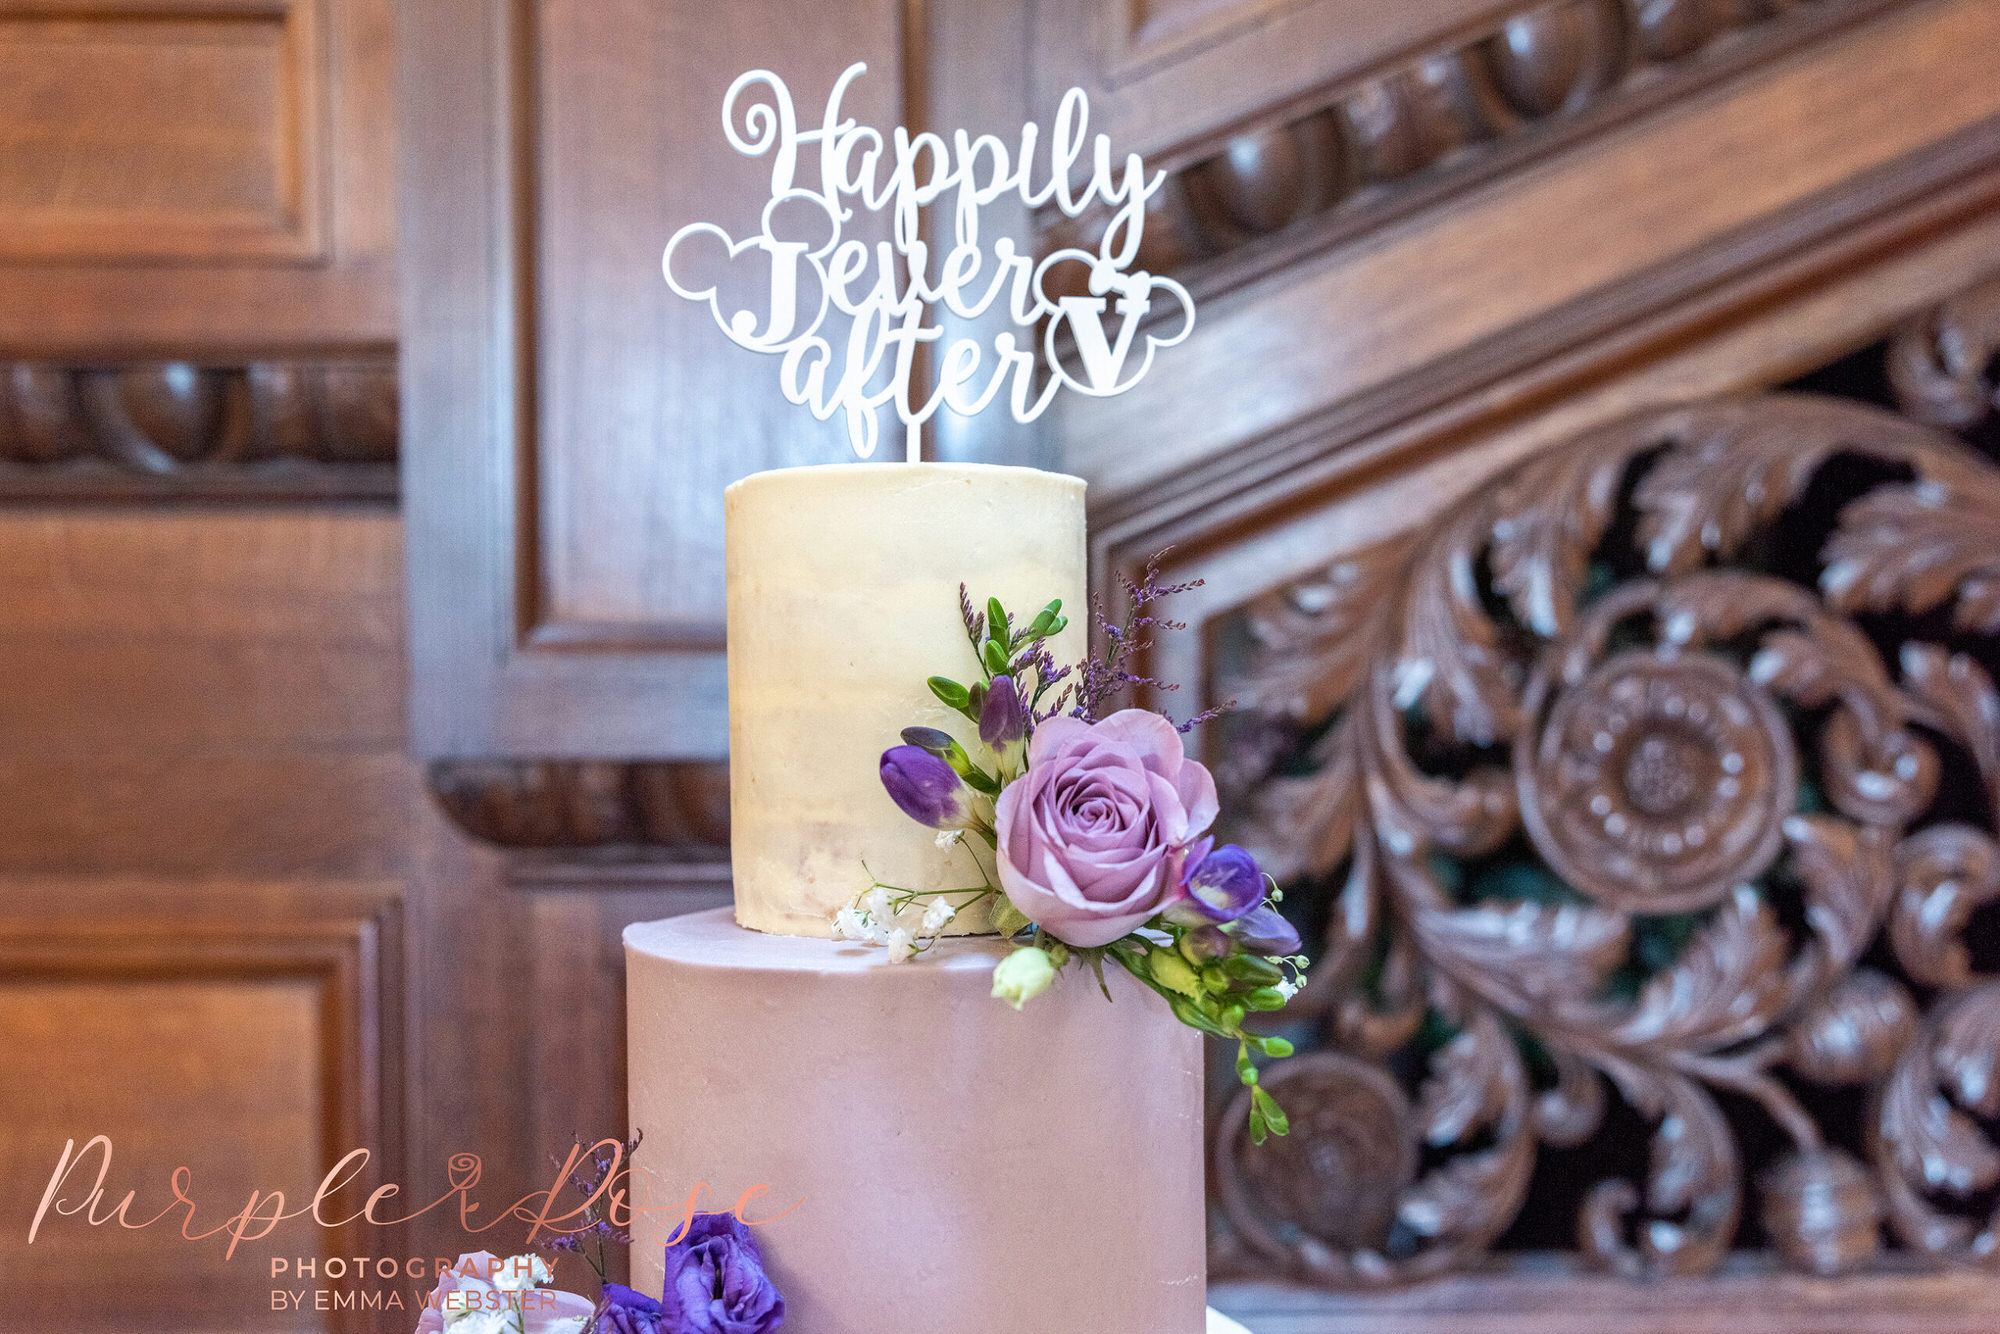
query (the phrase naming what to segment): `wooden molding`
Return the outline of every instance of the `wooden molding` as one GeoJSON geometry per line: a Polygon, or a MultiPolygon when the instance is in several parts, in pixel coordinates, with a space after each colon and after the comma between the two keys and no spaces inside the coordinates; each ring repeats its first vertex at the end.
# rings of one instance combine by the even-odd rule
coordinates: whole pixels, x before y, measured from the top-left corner
{"type": "Polygon", "coordinates": [[[397,497],[398,395],[396,363],[390,355],[339,359],[216,363],[161,361],[121,364],[0,363],[0,502],[393,500],[397,497]]]}
{"type": "Polygon", "coordinates": [[[509,879],[548,888],[615,885],[626,888],[709,887],[728,883],[729,793],[727,764],[635,761],[501,760],[440,760],[428,768],[429,788],[441,808],[466,833],[509,852],[509,879]]]}
{"type": "MultiPolygon", "coordinates": [[[[1909,0],[1824,0],[1817,4],[1729,5],[1683,0],[1636,6],[1616,0],[1542,0],[1386,68],[1297,97],[1221,134],[1209,133],[1149,156],[1170,171],[1148,219],[1139,265],[1182,277],[1201,301],[1422,210],[1760,65],[1909,0]]],[[[1050,206],[1037,215],[1043,250],[1096,243],[1107,217],[1090,213],[1072,222],[1050,206]]]]}

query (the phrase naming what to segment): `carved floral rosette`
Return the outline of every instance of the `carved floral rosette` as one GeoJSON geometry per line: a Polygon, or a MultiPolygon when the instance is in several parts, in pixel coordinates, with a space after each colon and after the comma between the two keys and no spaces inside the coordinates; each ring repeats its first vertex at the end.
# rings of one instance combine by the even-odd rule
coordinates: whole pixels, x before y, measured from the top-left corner
{"type": "Polygon", "coordinates": [[[1234,832],[1279,878],[1327,885],[1325,938],[1308,989],[1285,1014],[1318,1048],[1268,1071],[1267,1086],[1292,1109],[1294,1135],[1250,1151],[1239,1106],[1221,1118],[1215,1148],[1224,1263],[1352,1289],[1404,1283],[1466,1265],[1509,1229],[1523,1207],[1541,1150],[1589,1141],[1617,1096],[1650,1125],[1650,1166],[1639,1182],[1612,1176],[1590,1189],[1576,1217],[1577,1248],[1591,1264],[1626,1275],[1707,1273],[1726,1255],[1752,1200],[1765,1237],[1794,1266],[1830,1273],[1870,1264],[1887,1221],[1905,1249],[1939,1261],[1998,1264],[1992,1188],[2000,1184],[2000,978],[1980,973],[1964,935],[1976,912],[2000,897],[2000,702],[1991,672],[2000,635],[2000,471],[1951,436],[1854,401],[1781,394],[1666,411],[1613,425],[1520,467],[1417,535],[1368,550],[1260,598],[1241,619],[1249,648],[1213,687],[1242,706],[1223,764],[1243,818],[1234,832]],[[1721,1099],[1755,1110],[1790,1143],[1752,1182],[1721,1099]],[[1865,1144],[1841,1145],[1813,1112],[1813,1088],[1867,1088],[1865,1144]],[[1782,549],[1794,517],[1841,471],[1860,493],[1827,508],[1832,531],[1817,552],[1782,549]],[[1476,867],[1510,859],[1537,869],[1527,880],[1478,876],[1476,867]]]}

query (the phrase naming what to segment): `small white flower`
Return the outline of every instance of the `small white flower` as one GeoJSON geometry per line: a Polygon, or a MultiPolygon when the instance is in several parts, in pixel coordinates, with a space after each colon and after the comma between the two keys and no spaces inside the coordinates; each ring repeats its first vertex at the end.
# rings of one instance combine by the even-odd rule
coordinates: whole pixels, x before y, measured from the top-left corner
{"type": "Polygon", "coordinates": [[[832,930],[833,938],[839,940],[864,941],[869,938],[868,924],[864,915],[852,905],[840,908],[833,919],[832,930]]]}
{"type": "Polygon", "coordinates": [[[866,912],[878,923],[893,921],[895,915],[891,908],[889,891],[885,887],[877,885],[868,892],[865,901],[866,912]]]}
{"type": "Polygon", "coordinates": [[[964,830],[941,830],[935,837],[935,845],[941,850],[949,850],[958,844],[964,836],[964,830]]]}
{"type": "Polygon", "coordinates": [[[955,917],[956,909],[943,898],[933,900],[926,908],[923,914],[921,926],[925,934],[936,935],[955,917]]]}
{"type": "Polygon", "coordinates": [[[1288,1001],[1298,994],[1302,988],[1302,984],[1295,980],[1287,978],[1277,983],[1275,989],[1288,1001]]]}
{"type": "Polygon", "coordinates": [[[525,1291],[550,1280],[551,1273],[546,1263],[540,1256],[523,1254],[497,1262],[490,1280],[492,1286],[502,1291],[515,1292],[525,1291]]]}
{"type": "Polygon", "coordinates": [[[916,953],[913,935],[908,930],[898,927],[889,931],[884,942],[888,951],[889,963],[901,963],[912,957],[916,953]]]}

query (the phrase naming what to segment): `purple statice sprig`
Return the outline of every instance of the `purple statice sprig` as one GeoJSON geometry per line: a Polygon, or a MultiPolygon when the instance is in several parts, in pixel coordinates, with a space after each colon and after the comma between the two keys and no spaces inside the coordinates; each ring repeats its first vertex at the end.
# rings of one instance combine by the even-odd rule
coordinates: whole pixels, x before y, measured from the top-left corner
{"type": "MultiPolygon", "coordinates": [[[[939,675],[929,678],[928,686],[939,701],[982,727],[982,739],[993,745],[996,719],[989,707],[993,690],[1012,691],[1012,697],[1003,701],[1001,732],[1012,741],[1024,742],[1033,725],[1062,712],[1071,688],[1066,682],[1074,669],[1057,664],[1047,642],[1068,627],[1060,599],[1051,600],[1023,625],[996,598],[988,597],[984,611],[976,610],[968,589],[961,583],[958,596],[961,621],[982,677],[968,685],[939,675]],[[1011,707],[1018,700],[1018,713],[1011,707]]],[[[960,772],[967,781],[978,787],[977,777],[960,772]]]]}
{"type": "MultiPolygon", "coordinates": [[[[1080,663],[1073,716],[1094,724],[1108,708],[1135,691],[1175,692],[1180,687],[1133,669],[1152,644],[1153,630],[1185,631],[1187,624],[1154,614],[1151,608],[1162,600],[1204,586],[1201,579],[1172,584],[1159,583],[1159,566],[1171,547],[1150,557],[1138,581],[1122,573],[1119,577],[1125,593],[1126,616],[1122,623],[1111,621],[1100,597],[1094,601],[1093,618],[1104,651],[1080,663]]],[[[1232,709],[1233,700],[1175,724],[1178,731],[1184,734],[1232,709]]]]}
{"type": "MultiPolygon", "coordinates": [[[[627,1168],[642,1139],[642,1131],[621,1144],[602,1139],[595,1141],[590,1155],[570,1175],[568,1184],[588,1202],[583,1213],[584,1226],[555,1234],[539,1243],[549,1250],[579,1255],[590,1265],[601,1286],[607,1281],[605,1243],[630,1246],[632,1239],[629,1232],[613,1223],[601,1197],[607,1177],[627,1168]]],[[[552,1154],[550,1159],[560,1167],[570,1159],[552,1154]]],[[[585,1143],[579,1135],[575,1137],[575,1148],[581,1151],[585,1143]]]]}

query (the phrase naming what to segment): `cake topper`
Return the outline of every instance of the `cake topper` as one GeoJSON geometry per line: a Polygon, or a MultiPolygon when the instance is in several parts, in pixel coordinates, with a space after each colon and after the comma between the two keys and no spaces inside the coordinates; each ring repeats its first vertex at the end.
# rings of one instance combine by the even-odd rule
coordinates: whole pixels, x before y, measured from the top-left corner
{"type": "Polygon", "coordinates": [[[1162,188],[1164,172],[1149,176],[1138,153],[1114,167],[1108,136],[1098,134],[1085,155],[1090,107],[1084,90],[1073,88],[1063,97],[1045,143],[1035,122],[1024,123],[1014,149],[993,135],[881,132],[842,115],[842,99],[867,66],[856,62],[835,83],[817,128],[801,128],[786,82],[769,70],[738,76],[723,98],[723,133],[737,153],[771,159],[771,185],[759,232],[739,239],[708,221],[685,225],[667,243],[661,264],[675,294],[707,305],[719,329],[741,348],[782,357],[778,378],[785,397],[823,421],[841,412],[856,456],[872,457],[880,437],[880,411],[890,405],[905,426],[908,460],[919,461],[922,426],[942,408],[970,418],[1004,396],[1016,422],[1034,422],[1063,388],[1099,398],[1119,394],[1143,379],[1159,349],[1184,341],[1194,327],[1194,303],[1181,283],[1132,267],[1140,250],[1148,201],[1162,188]],[[1072,219],[1097,202],[1112,212],[1097,249],[1062,248],[1035,260],[1006,235],[981,243],[980,209],[1010,193],[1031,210],[1052,203],[1072,219]],[[705,241],[708,265],[747,256],[767,282],[768,310],[727,309],[718,284],[690,276],[702,263],[688,254],[705,241]],[[1015,327],[992,334],[990,348],[971,336],[942,342],[944,330],[929,318],[939,306],[965,320],[1003,309],[1015,327]],[[873,244],[843,233],[858,209],[892,213],[892,241],[873,244]],[[1047,282],[1054,268],[1070,261],[1088,266],[1087,294],[1050,295],[1047,282]],[[949,211],[949,247],[934,265],[921,211],[936,204],[949,211]],[[912,389],[919,344],[941,344],[930,389],[912,389]],[[803,147],[817,148],[817,177],[800,171],[803,147]],[[1148,323],[1147,317],[1163,299],[1179,310],[1148,323]],[[1071,357],[1058,356],[1063,329],[1069,329],[1071,357]]]}

